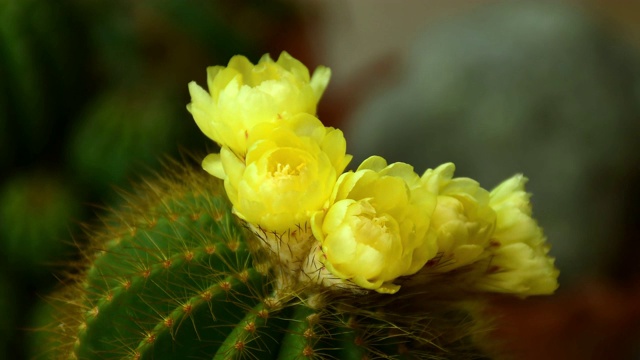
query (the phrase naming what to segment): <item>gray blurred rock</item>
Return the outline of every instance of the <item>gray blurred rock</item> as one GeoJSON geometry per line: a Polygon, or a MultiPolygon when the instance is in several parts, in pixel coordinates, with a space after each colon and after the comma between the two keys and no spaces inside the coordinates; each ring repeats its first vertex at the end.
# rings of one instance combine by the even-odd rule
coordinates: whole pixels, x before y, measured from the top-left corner
{"type": "Polygon", "coordinates": [[[372,154],[382,155],[389,161],[401,161],[413,164],[418,172],[450,160],[457,165],[457,176],[471,176],[490,189],[513,174],[523,172],[530,180],[527,189],[533,193],[534,215],[545,229],[561,272],[561,282],[573,281],[580,276],[601,274],[610,269],[624,237],[630,196],[640,195],[631,180],[640,173],[638,144],[640,117],[638,62],[622,45],[613,41],[585,14],[570,7],[554,3],[513,2],[488,6],[428,28],[415,44],[406,73],[398,86],[379,94],[361,107],[345,129],[350,151],[356,156],[354,164],[372,154]]]}

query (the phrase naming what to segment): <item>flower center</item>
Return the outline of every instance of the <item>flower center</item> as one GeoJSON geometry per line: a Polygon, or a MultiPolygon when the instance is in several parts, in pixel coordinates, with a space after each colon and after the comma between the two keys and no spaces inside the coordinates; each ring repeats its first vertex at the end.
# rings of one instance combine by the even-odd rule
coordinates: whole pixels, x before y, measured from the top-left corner
{"type": "Polygon", "coordinates": [[[378,248],[383,244],[388,242],[391,236],[388,226],[389,219],[387,215],[383,214],[378,214],[373,206],[367,201],[360,202],[361,213],[356,216],[356,227],[361,243],[378,248]]]}
{"type": "Polygon", "coordinates": [[[289,179],[301,176],[307,166],[307,159],[298,151],[291,151],[279,150],[270,155],[269,164],[268,176],[273,179],[289,179]]]}
{"type": "Polygon", "coordinates": [[[305,165],[305,163],[301,163],[294,167],[289,164],[285,164],[277,163],[275,170],[270,174],[274,177],[280,177],[278,178],[288,177],[299,176],[301,172],[305,165]]]}

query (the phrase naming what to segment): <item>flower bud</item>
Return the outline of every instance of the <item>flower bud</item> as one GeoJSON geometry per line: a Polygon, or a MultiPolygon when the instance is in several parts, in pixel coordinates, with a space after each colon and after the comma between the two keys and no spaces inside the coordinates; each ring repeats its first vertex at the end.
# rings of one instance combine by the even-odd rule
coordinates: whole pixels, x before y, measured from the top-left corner
{"type": "Polygon", "coordinates": [[[554,265],[554,259],[548,256],[549,247],[542,230],[531,216],[530,194],[526,193],[524,187],[527,179],[520,175],[516,175],[502,183],[491,191],[489,204],[495,211],[497,215],[496,227],[491,240],[496,244],[490,249],[491,259],[485,274],[477,280],[476,287],[481,290],[516,294],[521,296],[551,294],[555,291],[558,286],[557,278],[560,273],[554,265]]]}
{"type": "Polygon", "coordinates": [[[252,128],[259,123],[272,123],[299,113],[315,115],[318,102],[328,84],[331,73],[327,67],[318,67],[310,78],[307,67],[283,51],[275,63],[268,54],[263,56],[255,66],[245,56],[234,56],[229,62],[227,67],[215,66],[207,68],[208,93],[194,82],[189,83],[191,102],[187,107],[202,132],[222,147],[226,147],[242,158],[247,150],[247,142],[252,128]]]}
{"type": "Polygon", "coordinates": [[[438,256],[429,263],[429,271],[444,272],[470,264],[480,259],[484,254],[485,247],[489,246],[495,223],[496,215],[489,205],[489,192],[481,187],[476,181],[469,178],[452,178],[456,167],[451,163],[446,163],[434,169],[428,169],[420,179],[431,192],[438,194],[437,205],[432,217],[431,230],[436,233],[438,248],[438,256]]]}
{"type": "Polygon", "coordinates": [[[435,206],[435,196],[419,186],[419,178],[410,165],[399,163],[388,165],[384,159],[375,156],[365,160],[355,172],[348,172],[340,176],[333,192],[330,205],[326,210],[317,212],[313,215],[311,223],[314,236],[322,243],[323,258],[321,261],[332,275],[346,281],[350,281],[363,288],[385,293],[395,293],[400,287],[392,282],[398,277],[412,274],[422,268],[426,262],[436,254],[435,242],[427,237],[431,214],[435,206]]]}

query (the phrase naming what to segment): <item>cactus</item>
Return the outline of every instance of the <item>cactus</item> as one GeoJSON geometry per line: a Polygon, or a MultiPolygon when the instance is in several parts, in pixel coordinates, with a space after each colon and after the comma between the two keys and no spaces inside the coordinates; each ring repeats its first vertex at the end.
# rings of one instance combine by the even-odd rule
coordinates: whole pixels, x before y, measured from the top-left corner
{"type": "Polygon", "coordinates": [[[483,351],[495,351],[484,335],[490,324],[483,315],[483,293],[499,292],[521,296],[551,294],[557,287],[557,274],[542,231],[532,217],[525,177],[516,175],[489,191],[470,178],[453,178],[455,164],[446,163],[419,176],[407,163],[388,164],[383,157],[371,156],[354,171],[344,171],[353,156],[346,154],[346,142],[340,130],[325,126],[312,114],[329,80],[330,70],[321,66],[313,73],[284,51],[275,62],[266,54],[255,67],[243,56],[232,57],[228,67],[208,67],[209,92],[190,82],[191,103],[187,107],[200,129],[220,146],[220,152],[205,156],[201,171],[177,161],[169,162],[166,175],[142,182],[98,228],[90,231],[81,263],[70,272],[71,283],[52,298],[56,312],[50,330],[56,334],[43,351],[60,359],[372,359],[406,359],[481,358],[483,351]]]}
{"type": "Polygon", "coordinates": [[[89,233],[91,241],[84,253],[88,266],[75,276],[75,281],[52,297],[57,318],[50,330],[55,332],[48,347],[59,359],[233,359],[238,358],[277,359],[324,358],[349,359],[380,358],[436,358],[440,355],[475,354],[468,343],[473,326],[462,307],[442,306],[416,314],[411,298],[402,297],[392,301],[388,295],[378,294],[363,298],[350,293],[337,293],[302,285],[278,290],[270,260],[256,244],[257,240],[233,215],[220,182],[199,170],[183,167],[181,171],[143,184],[134,194],[127,194],[124,209],[114,211],[99,230],[89,233]],[[445,338],[437,330],[449,332],[445,338]],[[454,334],[446,326],[457,328],[454,334]]]}

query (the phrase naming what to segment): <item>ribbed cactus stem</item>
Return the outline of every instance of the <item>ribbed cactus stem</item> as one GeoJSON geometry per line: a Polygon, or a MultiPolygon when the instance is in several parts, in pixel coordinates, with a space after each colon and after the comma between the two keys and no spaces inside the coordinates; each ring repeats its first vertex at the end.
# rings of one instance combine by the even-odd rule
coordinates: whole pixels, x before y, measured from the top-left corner
{"type": "Polygon", "coordinates": [[[267,299],[248,311],[243,319],[237,323],[233,330],[222,344],[212,359],[218,360],[250,358],[252,354],[260,353],[260,359],[277,359],[279,344],[281,338],[284,334],[284,327],[288,321],[286,313],[278,313],[277,305],[267,299]]]}
{"type": "Polygon", "coordinates": [[[303,305],[297,305],[293,313],[284,337],[281,342],[281,350],[277,359],[293,359],[297,357],[311,357],[317,353],[316,345],[321,334],[318,326],[319,320],[319,315],[315,310],[303,305]]]}
{"type": "Polygon", "coordinates": [[[210,353],[211,349],[204,352],[205,347],[218,346],[222,341],[227,341],[235,335],[231,324],[240,323],[242,314],[247,311],[246,307],[256,301],[247,295],[248,288],[258,285],[263,276],[254,271],[249,271],[245,273],[229,276],[210,286],[200,293],[190,298],[171,311],[169,315],[163,318],[145,337],[140,343],[133,354],[135,359],[175,359],[176,349],[180,349],[180,356],[203,356],[210,353]],[[200,344],[193,347],[194,340],[200,344]],[[192,344],[188,346],[180,344],[192,344]]]}
{"type": "Polygon", "coordinates": [[[282,266],[282,259],[273,254],[273,250],[260,245],[261,240],[236,219],[222,191],[222,183],[197,170],[186,169],[174,176],[143,184],[138,195],[128,195],[128,205],[105,220],[99,231],[90,234],[91,242],[84,252],[88,263],[75,282],[56,296],[64,315],[51,328],[58,332],[52,341],[65,343],[56,349],[58,359],[151,359],[155,360],[184,359],[310,359],[437,358],[435,354],[442,352],[436,340],[424,331],[431,324],[446,324],[435,311],[431,316],[401,313],[402,309],[390,296],[358,293],[343,289],[328,289],[312,281],[302,281],[302,263],[297,264],[299,271],[286,275],[292,266],[282,266]]]}

